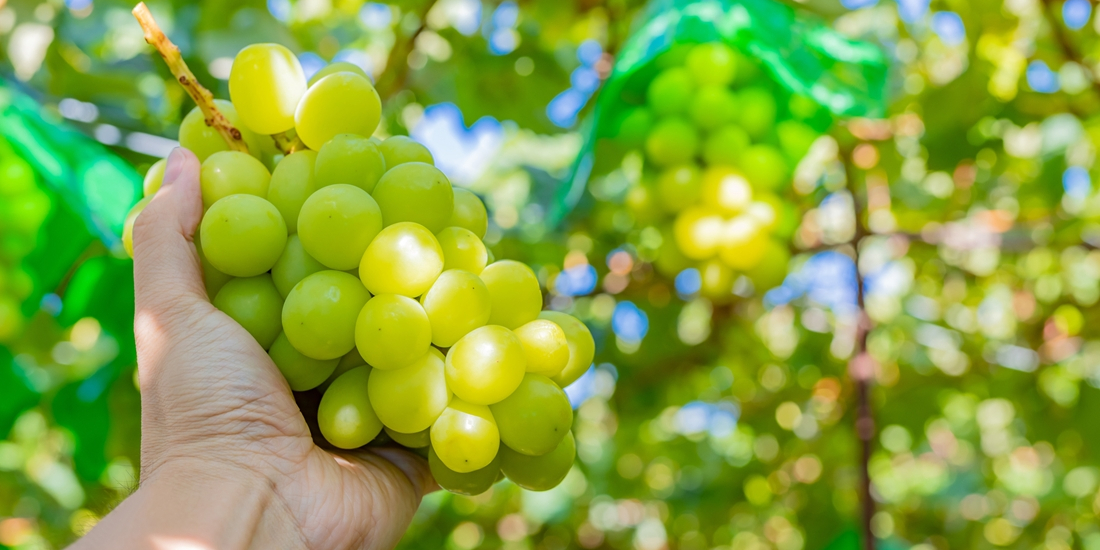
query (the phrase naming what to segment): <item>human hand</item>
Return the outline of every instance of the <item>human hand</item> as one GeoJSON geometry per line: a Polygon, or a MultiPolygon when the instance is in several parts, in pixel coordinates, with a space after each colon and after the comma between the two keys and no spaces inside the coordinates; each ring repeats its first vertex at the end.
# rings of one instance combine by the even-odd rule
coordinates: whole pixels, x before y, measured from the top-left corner
{"type": "Polygon", "coordinates": [[[136,310],[135,323],[142,405],[141,487],[73,548],[250,548],[379,549],[394,547],[408,526],[423,494],[436,488],[424,459],[397,448],[332,453],[317,447],[282,375],[249,333],[208,301],[193,237],[202,214],[198,158],[179,147],[168,157],[163,186],[135,223],[134,236],[136,310]]]}

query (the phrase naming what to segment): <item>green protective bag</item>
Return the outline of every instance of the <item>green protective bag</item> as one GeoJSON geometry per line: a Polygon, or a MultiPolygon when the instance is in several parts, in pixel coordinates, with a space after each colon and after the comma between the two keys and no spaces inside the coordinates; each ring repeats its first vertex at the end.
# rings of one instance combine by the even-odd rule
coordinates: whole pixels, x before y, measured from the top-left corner
{"type": "Polygon", "coordinates": [[[840,34],[823,22],[798,13],[790,7],[771,0],[655,0],[649,4],[638,27],[619,52],[611,73],[598,96],[591,115],[582,128],[585,141],[570,174],[558,190],[550,210],[549,221],[556,225],[580,201],[592,172],[596,139],[607,136],[610,123],[620,117],[626,105],[621,99],[633,76],[662,54],[678,44],[723,42],[758,61],[776,82],[791,93],[810,97],[834,115],[844,117],[879,117],[885,112],[885,91],[888,65],[882,52],[875,45],[850,39],[840,34]]]}
{"type": "Polygon", "coordinates": [[[59,198],[80,217],[89,233],[104,242],[108,249],[121,251],[121,234],[126,215],[131,207],[141,198],[142,178],[128,163],[94,140],[64,123],[62,119],[44,109],[31,98],[0,80],[0,132],[16,149],[59,198]]]}
{"type": "MultiPolygon", "coordinates": [[[[38,247],[24,259],[24,264],[34,279],[34,292],[24,304],[24,313],[29,315],[38,309],[38,303],[44,294],[57,291],[72,274],[74,268],[88,258],[106,253],[125,258],[121,242],[121,234],[126,216],[131,206],[141,198],[142,178],[128,163],[97,142],[67,124],[9,83],[0,80],[0,134],[25,161],[30,164],[51,198],[50,214],[40,230],[38,247]]],[[[107,287],[113,286],[113,281],[104,281],[107,287]]],[[[119,279],[118,285],[129,284],[119,279]]]]}

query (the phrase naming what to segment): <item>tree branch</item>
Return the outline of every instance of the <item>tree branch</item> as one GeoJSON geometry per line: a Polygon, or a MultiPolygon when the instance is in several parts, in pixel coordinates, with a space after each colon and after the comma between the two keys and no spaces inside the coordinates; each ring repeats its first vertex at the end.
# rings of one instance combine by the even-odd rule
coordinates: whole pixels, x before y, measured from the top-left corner
{"type": "Polygon", "coordinates": [[[409,36],[402,41],[396,38],[387,60],[384,74],[377,79],[376,88],[383,102],[391,97],[405,85],[409,71],[409,67],[407,57],[414,47],[416,39],[426,28],[426,17],[438,0],[427,0],[417,14],[420,21],[418,28],[409,36]]]}
{"type": "Polygon", "coordinates": [[[1083,58],[1070,39],[1061,25],[1059,25],[1055,14],[1052,0],[1041,0],[1044,15],[1050,27],[1055,39],[1065,58],[1080,65],[1087,75],[1095,91],[1100,95],[1100,81],[1097,80],[1097,76],[1093,68],[1084,63],[1083,58]]]}
{"type": "Polygon", "coordinates": [[[146,42],[155,47],[172,73],[202,111],[206,125],[216,129],[232,151],[248,152],[248,148],[242,138],[240,130],[234,127],[215,106],[213,94],[200,84],[181,56],[179,48],[167,38],[156,22],[145,3],[141,2],[131,11],[143,29],[146,42]]]}
{"type": "Polygon", "coordinates": [[[855,429],[860,442],[860,476],[859,497],[861,512],[862,549],[867,550],[875,550],[876,542],[871,527],[875,509],[875,503],[872,496],[869,470],[875,427],[874,419],[870,401],[870,387],[874,374],[874,359],[867,353],[867,339],[872,326],[872,321],[866,312],[864,298],[864,281],[859,269],[860,243],[868,233],[862,218],[864,211],[858,197],[851,167],[851,151],[842,151],[841,157],[844,164],[848,190],[852,197],[854,218],[856,230],[851,242],[854,251],[855,275],[857,291],[858,315],[856,330],[856,349],[849,363],[849,376],[855,384],[856,396],[856,410],[855,429]]]}

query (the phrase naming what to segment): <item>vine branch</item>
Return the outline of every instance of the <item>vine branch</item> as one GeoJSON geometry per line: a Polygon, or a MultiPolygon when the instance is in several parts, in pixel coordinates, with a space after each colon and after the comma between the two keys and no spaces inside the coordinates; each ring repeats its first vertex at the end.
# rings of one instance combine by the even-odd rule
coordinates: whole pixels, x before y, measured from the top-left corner
{"type": "Polygon", "coordinates": [[[240,130],[233,126],[216,107],[212,93],[201,85],[182,57],[179,49],[162,31],[144,2],[139,2],[131,12],[143,29],[146,42],[155,47],[176,79],[184,88],[203,113],[205,123],[217,130],[232,151],[248,152],[248,148],[243,140],[240,130]]]}

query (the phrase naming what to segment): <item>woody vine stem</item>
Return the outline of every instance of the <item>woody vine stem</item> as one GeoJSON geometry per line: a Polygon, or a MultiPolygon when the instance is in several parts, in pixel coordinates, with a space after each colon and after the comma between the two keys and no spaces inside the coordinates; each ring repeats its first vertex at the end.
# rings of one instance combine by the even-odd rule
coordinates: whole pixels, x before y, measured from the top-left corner
{"type": "Polygon", "coordinates": [[[248,153],[248,148],[243,140],[240,130],[233,126],[216,107],[212,93],[201,85],[182,57],[179,49],[164,33],[156,22],[145,3],[141,2],[131,11],[143,29],[146,42],[155,47],[168,66],[177,81],[181,84],[203,113],[206,124],[219,132],[231,150],[248,153]]]}
{"type": "MultiPolygon", "coordinates": [[[[249,149],[243,139],[241,131],[232,124],[220,111],[214,102],[213,94],[199,82],[182,57],[179,49],[162,31],[144,2],[140,2],[131,12],[142,28],[146,42],[154,47],[164,60],[173,75],[200,109],[203,114],[206,125],[215,129],[221,136],[231,150],[248,153],[249,149]]],[[[270,136],[279,150],[287,154],[306,148],[299,138],[284,132],[270,136]]]]}

